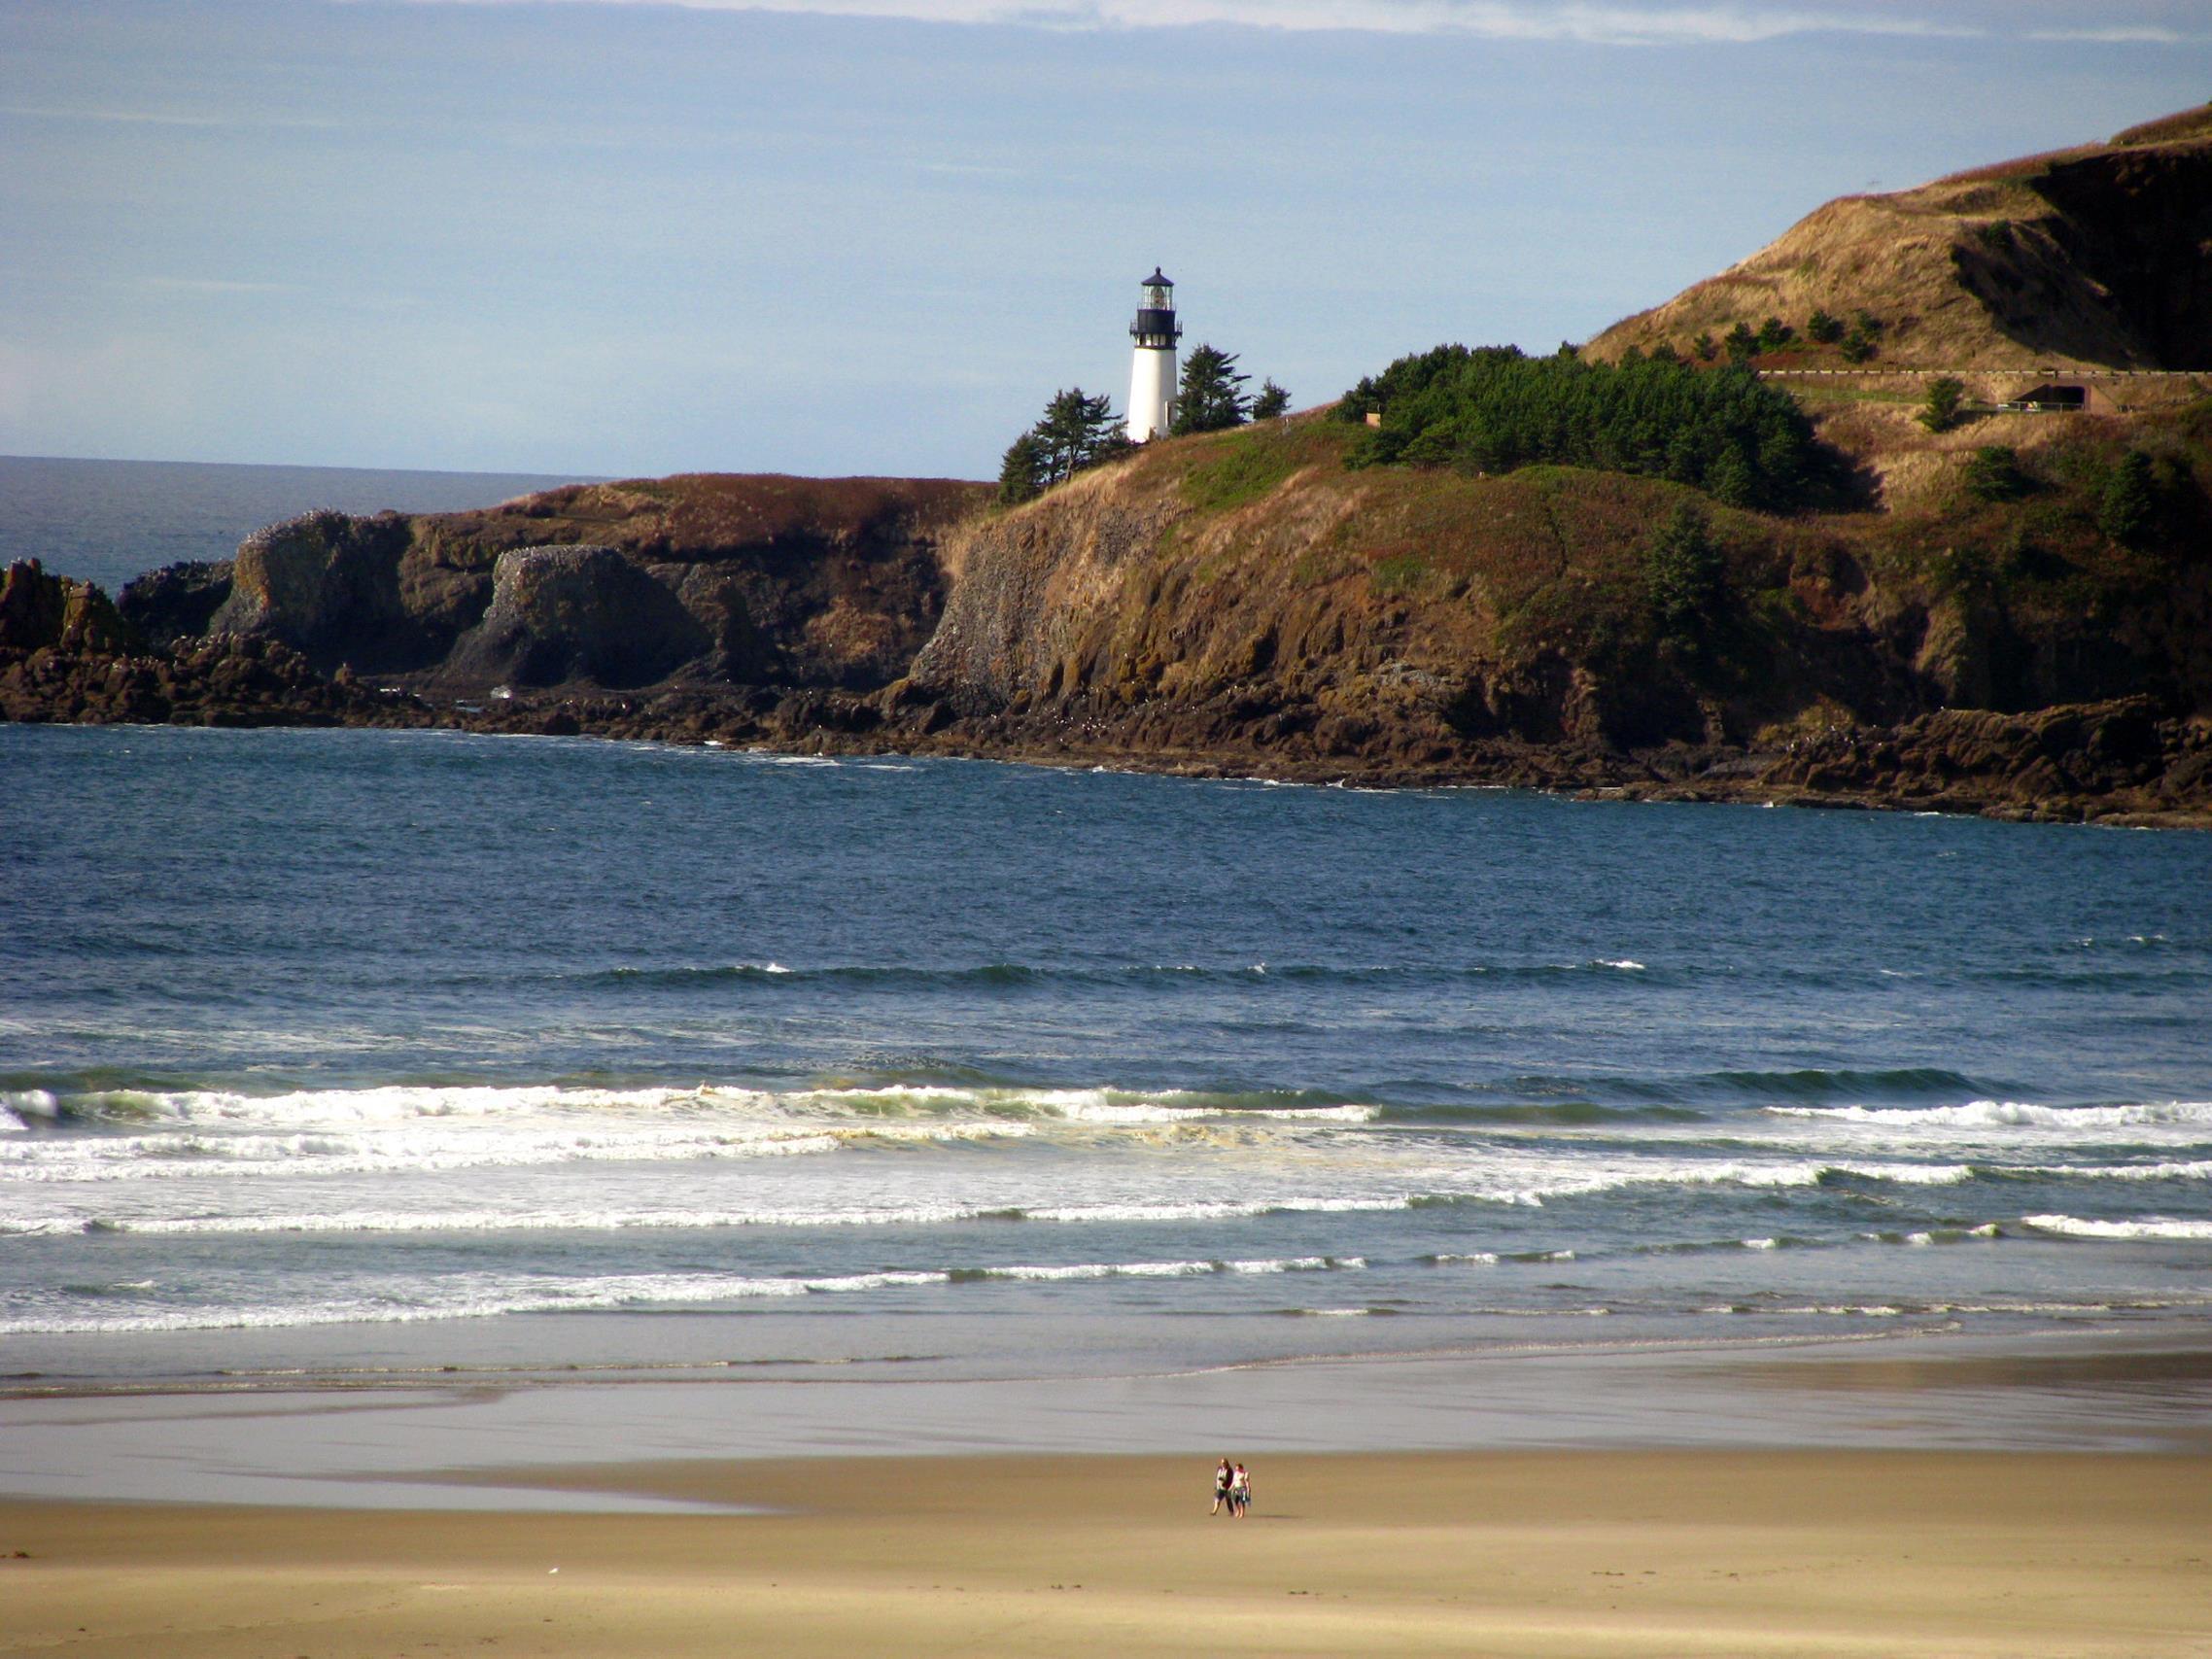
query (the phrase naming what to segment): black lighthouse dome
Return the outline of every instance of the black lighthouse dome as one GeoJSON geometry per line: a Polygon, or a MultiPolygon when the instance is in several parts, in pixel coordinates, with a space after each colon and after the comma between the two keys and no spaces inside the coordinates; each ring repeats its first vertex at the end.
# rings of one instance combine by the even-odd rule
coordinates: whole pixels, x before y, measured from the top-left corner
{"type": "Polygon", "coordinates": [[[1183,332],[1175,317],[1172,281],[1156,265],[1155,271],[1142,282],[1142,297],[1130,332],[1140,347],[1171,350],[1183,332]]]}

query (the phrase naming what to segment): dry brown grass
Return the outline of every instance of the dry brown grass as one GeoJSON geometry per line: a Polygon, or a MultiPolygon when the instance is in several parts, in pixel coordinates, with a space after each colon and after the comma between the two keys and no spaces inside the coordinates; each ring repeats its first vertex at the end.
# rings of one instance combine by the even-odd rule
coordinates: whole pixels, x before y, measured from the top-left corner
{"type": "Polygon", "coordinates": [[[1647,350],[1664,343],[1682,351],[1703,331],[1721,338],[1739,321],[1755,328],[1770,314],[1800,328],[1817,307],[1847,320],[1866,310],[1886,324],[1879,363],[1903,366],[2025,370],[2052,363],[2146,368],[2163,367],[2113,296],[2109,274],[2084,263],[2062,216],[2034,187],[2052,168],[2148,148],[2197,149],[2212,144],[2212,109],[2198,109],[2131,128],[2107,145],[2091,144],[1966,170],[1900,193],[1842,196],[1815,210],[1766,248],[1662,304],[1614,324],[1588,343],[1586,354],[1608,362],[1633,346],[1647,350]]]}

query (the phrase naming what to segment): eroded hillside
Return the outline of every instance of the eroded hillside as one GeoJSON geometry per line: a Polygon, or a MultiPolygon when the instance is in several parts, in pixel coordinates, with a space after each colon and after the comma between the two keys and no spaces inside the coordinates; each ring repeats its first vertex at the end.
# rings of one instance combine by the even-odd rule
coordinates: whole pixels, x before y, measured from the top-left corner
{"type": "MultiPolygon", "coordinates": [[[[1588,355],[1609,361],[1630,348],[1690,351],[1698,337],[1721,338],[1740,323],[1755,329],[1771,315],[1797,326],[1819,310],[1844,321],[1868,313],[1882,326],[1878,361],[1921,367],[2029,370],[2054,363],[2187,371],[2212,368],[2212,106],[2131,128],[2105,142],[1979,168],[1900,192],[1839,197],[1816,209],[1765,248],[1662,304],[1617,323],[1589,342],[1588,355]]],[[[1800,336],[1791,360],[1818,344],[1800,336]]]]}

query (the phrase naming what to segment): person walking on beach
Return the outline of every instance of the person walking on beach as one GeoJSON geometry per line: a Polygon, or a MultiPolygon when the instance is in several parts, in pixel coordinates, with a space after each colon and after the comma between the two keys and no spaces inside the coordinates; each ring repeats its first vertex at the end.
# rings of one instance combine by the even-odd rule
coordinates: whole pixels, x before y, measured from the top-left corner
{"type": "Polygon", "coordinates": [[[1225,1502],[1230,1503],[1232,1516],[1234,1512],[1232,1494],[1233,1472],[1229,1460],[1225,1456],[1221,1461],[1215,1472],[1214,1485],[1214,1500],[1210,1514],[1219,1514],[1225,1502]]]}
{"type": "Polygon", "coordinates": [[[1230,1488],[1230,1505],[1232,1515],[1241,1519],[1249,1510],[1251,1496],[1249,1471],[1239,1462],[1234,1468],[1230,1488]]]}

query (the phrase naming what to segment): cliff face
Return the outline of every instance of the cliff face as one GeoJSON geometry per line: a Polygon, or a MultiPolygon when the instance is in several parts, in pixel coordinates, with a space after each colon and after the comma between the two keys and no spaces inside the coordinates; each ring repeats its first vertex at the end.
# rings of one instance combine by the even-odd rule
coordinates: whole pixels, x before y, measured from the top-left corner
{"type": "Polygon", "coordinates": [[[557,673],[605,685],[636,685],[675,672],[705,681],[871,689],[900,674],[936,622],[947,581],[937,547],[942,531],[984,495],[982,486],[943,480],[818,479],[709,474],[565,488],[474,512],[416,516],[314,513],[259,533],[225,566],[181,567],[130,584],[121,610],[160,640],[225,633],[279,640],[328,671],[345,663],[365,674],[435,673],[455,683],[557,673]],[[565,623],[525,651],[511,614],[493,623],[506,646],[493,648],[482,636],[456,651],[495,605],[501,556],[532,548],[588,545],[605,549],[642,583],[597,563],[598,645],[588,649],[539,649],[565,623]],[[608,642],[618,612],[654,641],[633,654],[608,642]]]}
{"type": "MultiPolygon", "coordinates": [[[[2212,710],[2211,573],[2195,520],[2158,553],[2114,547],[2054,485],[2037,504],[2042,536],[2025,542],[1954,488],[1914,511],[1782,519],[1709,505],[1725,571],[1702,638],[1672,638],[1653,615],[1645,566],[1654,527],[1693,493],[1656,479],[1537,467],[1497,478],[1341,466],[1349,429],[1313,419],[1164,445],[954,535],[965,574],[912,680],[962,715],[1039,733],[1071,726],[1136,746],[1250,743],[1306,757],[1432,764],[1470,761],[1495,742],[1629,751],[1672,743],[1777,743],[1801,727],[1894,723],[1948,706],[2010,711],[2143,694],[2176,709],[2212,710]]],[[[2073,452],[2041,465],[2091,472],[2124,432],[2083,427],[2042,434],[2073,452]]]]}
{"type": "Polygon", "coordinates": [[[1881,360],[1907,365],[2026,371],[2056,362],[2135,369],[2212,369],[2212,107],[2133,128],[2102,144],[1980,168],[1901,192],[1838,198],[1817,209],[1766,248],[1661,305],[1613,325],[1589,343],[1588,355],[1609,361],[1630,347],[1686,349],[1697,336],[1778,316],[1799,328],[1817,307],[1847,321],[1865,310],[1884,322],[1881,360]]]}

